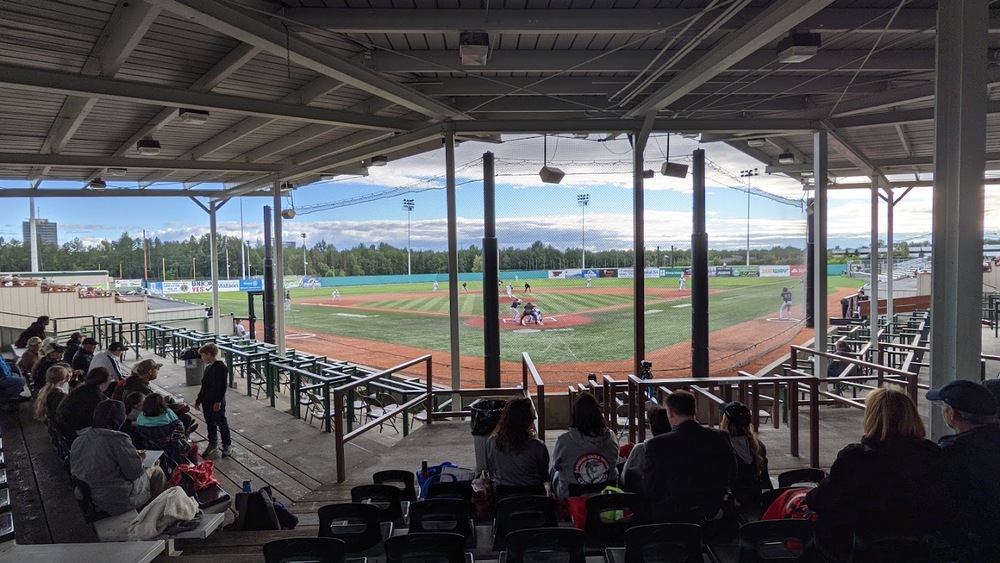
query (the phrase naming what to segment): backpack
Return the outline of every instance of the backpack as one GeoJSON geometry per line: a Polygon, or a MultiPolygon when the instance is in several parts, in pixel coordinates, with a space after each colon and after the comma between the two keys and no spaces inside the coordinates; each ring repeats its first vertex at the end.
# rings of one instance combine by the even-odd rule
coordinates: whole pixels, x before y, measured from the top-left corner
{"type": "Polygon", "coordinates": [[[447,482],[467,482],[471,483],[476,474],[473,471],[468,469],[460,468],[455,464],[451,462],[445,462],[439,465],[427,467],[426,475],[423,475],[421,470],[416,471],[417,480],[420,487],[420,499],[426,499],[430,486],[435,483],[442,481],[447,482]]]}
{"type": "Polygon", "coordinates": [[[254,492],[246,493],[242,492],[236,494],[235,505],[237,516],[235,522],[226,529],[240,531],[280,530],[282,527],[274,506],[274,502],[270,486],[265,486],[254,492]]]}

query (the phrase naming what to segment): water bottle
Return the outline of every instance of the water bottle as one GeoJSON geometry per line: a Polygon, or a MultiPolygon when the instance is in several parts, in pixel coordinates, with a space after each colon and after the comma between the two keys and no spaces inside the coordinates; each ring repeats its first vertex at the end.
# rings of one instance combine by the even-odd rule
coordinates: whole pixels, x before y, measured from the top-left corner
{"type": "Polygon", "coordinates": [[[251,481],[249,478],[248,480],[244,480],[242,484],[242,492],[247,493],[251,493],[252,491],[251,485],[251,481]]]}

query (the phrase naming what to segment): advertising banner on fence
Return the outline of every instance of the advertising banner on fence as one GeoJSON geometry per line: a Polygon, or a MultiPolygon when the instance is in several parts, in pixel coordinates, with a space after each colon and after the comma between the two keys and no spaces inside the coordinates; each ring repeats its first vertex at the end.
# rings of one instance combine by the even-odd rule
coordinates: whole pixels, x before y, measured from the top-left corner
{"type": "Polygon", "coordinates": [[[304,288],[314,289],[322,287],[322,283],[320,278],[312,277],[305,277],[307,278],[302,278],[301,285],[304,288]]]}
{"type": "Polygon", "coordinates": [[[618,278],[618,273],[617,269],[609,268],[599,269],[599,277],[606,278],[618,278]]]}
{"type": "Polygon", "coordinates": [[[296,288],[301,287],[303,278],[296,276],[284,276],[283,281],[283,287],[286,289],[296,288]]]}
{"type": "Polygon", "coordinates": [[[264,288],[264,280],[261,278],[251,278],[249,279],[243,279],[239,280],[239,291],[262,291],[264,288]]]}
{"type": "MultiPolygon", "coordinates": [[[[656,267],[646,267],[643,273],[645,278],[657,278],[661,277],[660,268],[656,267]]],[[[630,279],[634,278],[635,274],[634,268],[618,268],[618,273],[617,277],[630,279]]]]}
{"type": "Polygon", "coordinates": [[[685,269],[680,267],[660,267],[660,275],[659,277],[663,278],[674,277],[678,278],[684,273],[685,269]]]}
{"type": "Polygon", "coordinates": [[[634,268],[618,268],[618,277],[621,278],[631,279],[634,278],[634,268]]]}
{"type": "Polygon", "coordinates": [[[116,279],[114,283],[115,288],[122,289],[126,289],[137,288],[142,287],[142,279],[116,279]]]}
{"type": "Polygon", "coordinates": [[[732,275],[735,277],[760,277],[760,266],[732,266],[732,275]]]}
{"type": "Polygon", "coordinates": [[[790,267],[782,265],[763,265],[759,267],[759,273],[760,277],[788,277],[790,274],[790,267]]]}
{"type": "Polygon", "coordinates": [[[565,270],[550,270],[548,273],[548,279],[563,279],[567,277],[565,270]]]}
{"type": "Polygon", "coordinates": [[[733,268],[728,266],[717,266],[719,267],[709,268],[710,276],[721,277],[733,277],[733,268]]]}
{"type": "Polygon", "coordinates": [[[190,293],[192,292],[191,281],[164,281],[162,284],[162,293],[167,295],[171,294],[190,293]]]}
{"type": "Polygon", "coordinates": [[[807,275],[807,269],[805,265],[789,265],[790,271],[790,276],[795,277],[799,277],[807,275]]]}

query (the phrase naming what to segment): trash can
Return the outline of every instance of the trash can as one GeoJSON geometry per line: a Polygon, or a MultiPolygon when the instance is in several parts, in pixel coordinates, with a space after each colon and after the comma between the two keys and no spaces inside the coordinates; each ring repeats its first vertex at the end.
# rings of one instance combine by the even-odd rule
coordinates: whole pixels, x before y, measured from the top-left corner
{"type": "Polygon", "coordinates": [[[181,359],[184,360],[186,385],[189,386],[200,385],[204,371],[204,363],[201,358],[197,348],[192,347],[185,350],[182,354],[181,359]]]}
{"type": "Polygon", "coordinates": [[[507,401],[502,399],[479,399],[470,404],[471,418],[471,430],[473,437],[476,462],[475,472],[486,470],[486,442],[499,421],[502,410],[506,405],[507,401]]]}

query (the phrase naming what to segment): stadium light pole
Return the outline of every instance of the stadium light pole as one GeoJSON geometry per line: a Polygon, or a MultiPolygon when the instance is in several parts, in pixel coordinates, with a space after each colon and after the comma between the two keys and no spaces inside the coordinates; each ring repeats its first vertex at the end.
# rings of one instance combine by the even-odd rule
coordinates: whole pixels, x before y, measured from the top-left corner
{"type": "Polygon", "coordinates": [[[407,274],[412,276],[411,261],[411,248],[410,227],[411,225],[410,216],[415,206],[414,199],[403,199],[403,207],[407,212],[407,274]]]}
{"type": "Polygon", "coordinates": [[[743,170],[739,173],[741,178],[747,178],[747,225],[746,248],[746,265],[750,266],[750,217],[751,193],[750,178],[759,175],[758,168],[743,170]]]}
{"type": "Polygon", "coordinates": [[[590,198],[589,194],[582,194],[577,196],[577,202],[581,209],[581,268],[582,270],[586,269],[585,262],[585,209],[589,202],[590,198]]]}
{"type": "Polygon", "coordinates": [[[307,274],[307,265],[306,246],[306,242],[307,234],[304,232],[300,234],[303,241],[303,276],[305,277],[307,274]]]}

